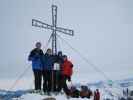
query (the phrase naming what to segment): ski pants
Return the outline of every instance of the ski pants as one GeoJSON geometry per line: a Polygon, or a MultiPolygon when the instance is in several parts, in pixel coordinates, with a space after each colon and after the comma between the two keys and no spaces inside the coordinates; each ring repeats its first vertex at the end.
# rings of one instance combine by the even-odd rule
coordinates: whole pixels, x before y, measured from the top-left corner
{"type": "Polygon", "coordinates": [[[59,92],[61,91],[61,78],[62,80],[61,75],[61,71],[59,70],[54,70],[53,73],[53,77],[54,75],[53,80],[54,81],[53,84],[54,91],[59,92]]]}
{"type": "Polygon", "coordinates": [[[43,91],[46,92],[50,92],[52,88],[52,71],[50,70],[43,70],[42,74],[43,72],[43,91]]]}
{"type": "Polygon", "coordinates": [[[70,90],[68,88],[66,81],[70,79],[70,77],[65,75],[64,75],[62,77],[62,87],[64,91],[68,96],[70,92],[70,90]]]}
{"type": "Polygon", "coordinates": [[[42,78],[42,71],[41,70],[33,69],[34,77],[34,82],[35,90],[41,90],[41,86],[42,78]]]}

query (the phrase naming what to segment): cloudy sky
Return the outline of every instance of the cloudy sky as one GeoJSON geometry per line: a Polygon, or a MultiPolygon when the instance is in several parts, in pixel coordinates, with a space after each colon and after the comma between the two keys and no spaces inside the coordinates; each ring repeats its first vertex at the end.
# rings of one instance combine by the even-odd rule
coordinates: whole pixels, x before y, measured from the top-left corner
{"type": "MultiPolygon", "coordinates": [[[[132,41],[133,35],[133,5],[132,7],[133,1],[131,0],[53,0],[55,1],[49,0],[1,0],[0,3],[0,52],[0,78],[8,78],[15,77],[23,72],[27,66],[31,64],[27,61],[27,57],[29,53],[34,47],[35,41],[41,41],[44,47],[51,33],[50,30],[36,28],[31,26],[31,20],[34,18],[42,21],[46,23],[51,24],[52,23],[51,16],[51,8],[52,2],[58,6],[58,20],[57,25],[66,28],[74,29],[75,33],[75,37],[68,36],[58,33],[60,35],[89,60],[91,62],[97,66],[101,70],[109,77],[113,79],[114,78],[118,79],[123,78],[132,77],[133,73],[132,68],[133,70],[133,39],[132,41]]],[[[63,51],[64,53],[68,55],[73,62],[75,66],[74,68],[75,70],[74,76],[76,77],[82,75],[87,79],[91,78],[95,76],[95,79],[104,79],[102,75],[96,71],[82,59],[64,43],[60,40],[58,40],[58,49],[63,51]]],[[[27,76],[31,76],[33,74],[30,68],[27,75],[27,76]]]]}

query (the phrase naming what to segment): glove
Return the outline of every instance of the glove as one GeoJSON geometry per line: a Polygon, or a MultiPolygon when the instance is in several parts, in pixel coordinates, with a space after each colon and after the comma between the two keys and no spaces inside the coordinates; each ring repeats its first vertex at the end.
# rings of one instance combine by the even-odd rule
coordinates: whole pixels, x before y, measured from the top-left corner
{"type": "Polygon", "coordinates": [[[72,63],[71,68],[73,68],[73,64],[72,63]]]}
{"type": "Polygon", "coordinates": [[[68,81],[70,82],[71,81],[71,77],[68,77],[68,81]]]}

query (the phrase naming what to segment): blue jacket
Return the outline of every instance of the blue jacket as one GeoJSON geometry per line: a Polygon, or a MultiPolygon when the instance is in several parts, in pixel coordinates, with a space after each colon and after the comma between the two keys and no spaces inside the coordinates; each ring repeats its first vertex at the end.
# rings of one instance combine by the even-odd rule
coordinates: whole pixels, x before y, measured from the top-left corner
{"type": "Polygon", "coordinates": [[[43,51],[41,50],[33,49],[30,53],[30,54],[28,58],[29,61],[32,61],[32,69],[42,70],[42,61],[43,51]]]}
{"type": "Polygon", "coordinates": [[[43,70],[52,70],[53,68],[53,67],[55,60],[54,56],[50,55],[46,53],[42,58],[43,68],[43,70]]]}

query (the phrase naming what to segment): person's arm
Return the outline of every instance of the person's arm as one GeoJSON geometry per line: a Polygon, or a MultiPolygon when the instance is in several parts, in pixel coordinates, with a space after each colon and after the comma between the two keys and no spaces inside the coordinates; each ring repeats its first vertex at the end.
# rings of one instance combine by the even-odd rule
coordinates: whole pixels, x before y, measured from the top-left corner
{"type": "Polygon", "coordinates": [[[40,50],[40,55],[43,56],[44,55],[43,50],[40,50]]]}
{"type": "Polygon", "coordinates": [[[36,60],[41,56],[38,54],[39,53],[35,51],[35,49],[31,51],[29,56],[28,59],[30,61],[36,60]]]}
{"type": "Polygon", "coordinates": [[[33,59],[33,51],[31,51],[28,57],[28,61],[32,61],[33,59]]]}

